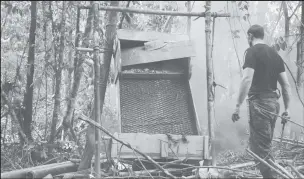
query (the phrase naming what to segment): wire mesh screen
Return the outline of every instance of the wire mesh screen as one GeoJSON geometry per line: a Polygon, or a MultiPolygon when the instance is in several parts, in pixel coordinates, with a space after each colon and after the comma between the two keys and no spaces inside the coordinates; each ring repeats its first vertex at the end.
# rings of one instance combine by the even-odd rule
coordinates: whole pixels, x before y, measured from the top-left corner
{"type": "Polygon", "coordinates": [[[197,132],[193,109],[191,109],[190,100],[191,94],[188,81],[185,79],[156,79],[158,80],[150,79],[122,79],[120,83],[120,94],[121,116],[122,133],[132,133],[141,132],[151,134],[164,134],[169,133],[174,134],[193,135],[197,135],[197,132]]]}

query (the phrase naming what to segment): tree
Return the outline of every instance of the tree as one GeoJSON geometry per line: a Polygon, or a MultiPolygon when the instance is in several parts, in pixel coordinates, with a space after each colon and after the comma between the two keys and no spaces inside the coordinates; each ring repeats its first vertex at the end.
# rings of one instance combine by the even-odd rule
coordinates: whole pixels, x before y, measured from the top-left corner
{"type": "MultiPolygon", "coordinates": [[[[104,105],[105,94],[107,86],[107,82],[109,77],[109,72],[111,61],[112,56],[112,52],[108,51],[105,51],[103,55],[102,62],[100,68],[100,92],[100,109],[101,113],[104,105]]],[[[82,170],[88,168],[89,168],[95,149],[94,142],[95,144],[95,131],[93,126],[89,126],[87,130],[85,151],[82,157],[82,160],[79,166],[78,170],[82,170]]],[[[114,39],[116,36],[116,26],[118,18],[117,16],[117,12],[111,11],[110,11],[106,13],[107,19],[105,35],[105,42],[107,42],[108,43],[103,43],[102,45],[104,49],[112,49],[113,47],[114,39]]],[[[110,5],[113,6],[117,6],[119,5],[119,1],[111,1],[110,5]]],[[[96,109],[93,109],[94,113],[96,109]]]]}
{"type": "Polygon", "coordinates": [[[35,44],[37,16],[37,2],[32,0],[31,5],[31,22],[29,36],[29,46],[27,68],[27,77],[26,92],[24,95],[24,100],[23,104],[24,108],[24,120],[22,125],[24,132],[28,139],[29,140],[33,140],[31,132],[32,115],[33,95],[33,84],[34,72],[35,52],[35,44]]]}
{"type": "MultiPolygon", "coordinates": [[[[56,80],[55,87],[55,94],[54,99],[55,97],[53,116],[51,128],[51,133],[49,141],[51,143],[53,143],[55,138],[56,130],[56,126],[58,121],[60,109],[61,99],[61,91],[62,71],[62,65],[64,53],[65,45],[65,30],[66,14],[65,10],[66,6],[66,2],[64,0],[62,3],[62,18],[60,26],[60,34],[59,45],[55,45],[55,76],[56,80]],[[58,50],[59,55],[58,59],[56,56],[58,50]]],[[[50,1],[50,5],[51,7],[51,3],[50,1]]],[[[51,27],[54,28],[54,27],[55,26],[51,27]]]]}

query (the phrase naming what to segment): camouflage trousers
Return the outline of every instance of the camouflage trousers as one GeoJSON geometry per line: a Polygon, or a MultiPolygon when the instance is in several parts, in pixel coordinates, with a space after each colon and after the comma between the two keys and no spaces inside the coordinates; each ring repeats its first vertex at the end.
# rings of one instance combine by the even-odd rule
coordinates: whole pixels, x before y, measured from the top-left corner
{"type": "MultiPolygon", "coordinates": [[[[261,98],[257,97],[253,97],[255,98],[247,100],[249,109],[249,121],[250,131],[249,144],[250,150],[256,154],[261,158],[265,160],[269,159],[274,160],[271,153],[272,142],[275,125],[277,118],[275,115],[268,113],[270,112],[275,114],[279,114],[280,107],[277,97],[266,97],[261,98]]],[[[273,171],[265,165],[260,163],[258,167],[264,179],[265,178],[276,178],[273,171]]]]}

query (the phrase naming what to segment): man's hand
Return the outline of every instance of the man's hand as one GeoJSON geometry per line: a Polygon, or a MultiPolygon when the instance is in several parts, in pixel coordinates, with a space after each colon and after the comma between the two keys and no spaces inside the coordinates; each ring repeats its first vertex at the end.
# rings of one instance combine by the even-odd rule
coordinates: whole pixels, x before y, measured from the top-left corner
{"type": "Polygon", "coordinates": [[[232,115],[232,121],[235,122],[239,120],[240,118],[239,114],[240,108],[241,107],[237,106],[234,113],[232,115]]]}
{"type": "Polygon", "coordinates": [[[287,118],[289,121],[290,118],[289,113],[290,112],[286,111],[284,112],[283,112],[281,116],[282,116],[281,124],[283,124],[283,125],[287,123],[287,118]]]}

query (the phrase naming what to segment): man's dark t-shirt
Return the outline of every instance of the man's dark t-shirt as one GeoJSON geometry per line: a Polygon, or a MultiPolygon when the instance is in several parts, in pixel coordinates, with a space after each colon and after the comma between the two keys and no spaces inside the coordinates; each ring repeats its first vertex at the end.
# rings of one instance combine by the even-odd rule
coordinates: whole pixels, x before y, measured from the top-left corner
{"type": "Polygon", "coordinates": [[[277,86],[278,78],[280,73],[285,71],[284,63],[283,60],[277,52],[266,44],[257,44],[247,49],[247,52],[245,58],[245,62],[243,66],[243,70],[244,69],[248,67],[251,68],[255,70],[251,87],[248,95],[253,95],[257,94],[273,92],[277,90],[277,86]]]}

